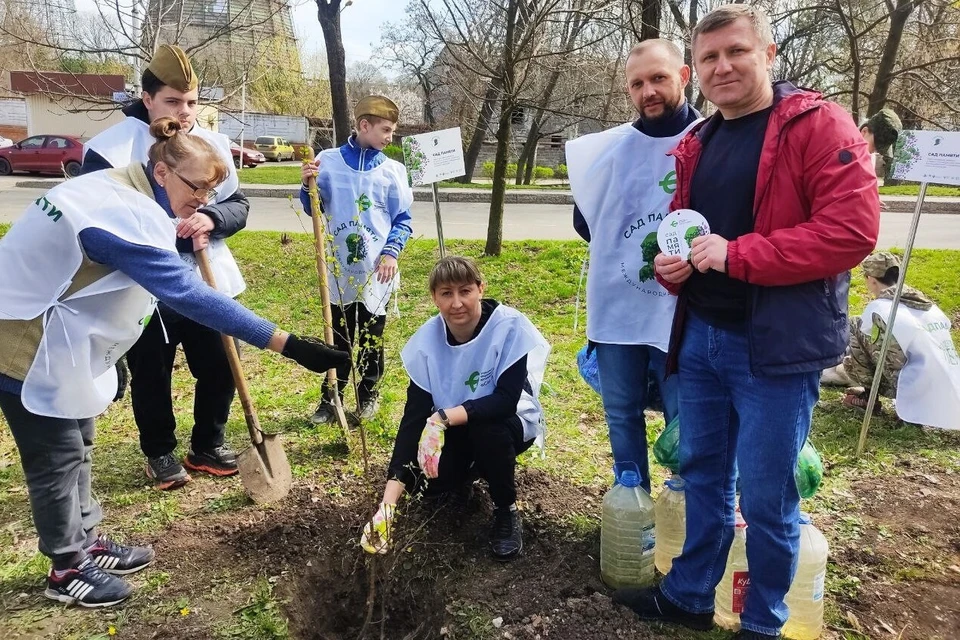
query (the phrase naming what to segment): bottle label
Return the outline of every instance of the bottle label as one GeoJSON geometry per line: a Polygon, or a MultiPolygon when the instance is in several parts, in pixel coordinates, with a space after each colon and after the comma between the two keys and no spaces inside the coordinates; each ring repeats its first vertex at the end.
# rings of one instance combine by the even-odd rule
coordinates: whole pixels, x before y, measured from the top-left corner
{"type": "Polygon", "coordinates": [[[735,571],[732,578],[733,582],[732,595],[732,612],[739,615],[743,612],[743,608],[750,584],[749,571],[735,571]]]}
{"type": "Polygon", "coordinates": [[[825,570],[815,575],[813,583],[813,594],[812,601],[817,602],[823,599],[824,594],[825,576],[825,570]]]}
{"type": "Polygon", "coordinates": [[[651,524],[643,529],[641,533],[642,547],[642,555],[646,556],[654,553],[656,540],[655,529],[655,524],[651,524]]]}

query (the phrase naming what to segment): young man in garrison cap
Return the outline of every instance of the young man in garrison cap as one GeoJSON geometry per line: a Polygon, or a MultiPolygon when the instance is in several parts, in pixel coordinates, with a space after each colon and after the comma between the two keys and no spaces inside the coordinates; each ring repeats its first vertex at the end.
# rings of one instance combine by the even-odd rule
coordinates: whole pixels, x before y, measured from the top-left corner
{"type": "MultiPolygon", "coordinates": [[[[312,213],[306,183],[310,177],[316,177],[322,206],[329,219],[328,234],[332,236],[330,251],[335,258],[328,263],[335,338],[337,349],[348,350],[355,344],[358,349],[355,359],[360,419],[368,420],[376,414],[379,405],[377,386],[384,368],[383,336],[389,299],[399,286],[398,257],[412,232],[410,209],[414,198],[404,165],[387,157],[382,151],[392,140],[399,117],[398,106],[385,97],[373,95],[360,99],[355,108],[355,130],[342,147],[323,151],[314,162],[303,165],[300,199],[306,213],[312,213]]],[[[331,423],[335,416],[324,386],[319,406],[310,420],[315,424],[331,423]]],[[[349,363],[337,369],[341,398],[349,373],[349,363]]]]}
{"type": "Polygon", "coordinates": [[[861,133],[868,145],[869,151],[874,158],[877,176],[879,180],[885,179],[892,168],[893,150],[902,129],[902,124],[898,116],[890,109],[886,108],[880,110],[865,122],[860,129],[861,133]]]}
{"type": "MultiPolygon", "coordinates": [[[[159,303],[159,320],[149,323],[140,338],[126,356],[131,375],[130,385],[133,409],[140,436],[141,448],[147,459],[145,471],[159,489],[174,489],[191,480],[184,467],[216,476],[229,476],[238,473],[236,455],[224,443],[224,430],[236,389],[219,333],[183,317],[159,303]],[[182,344],[190,372],[196,378],[193,428],[190,448],[182,463],[174,454],[177,444],[176,425],[171,396],[171,377],[177,345],[182,344]]],[[[85,144],[82,173],[139,163],[148,164],[148,150],[155,141],[148,130],[151,122],[163,116],[176,117],[191,133],[208,141],[218,150],[231,172],[197,213],[177,224],[177,247],[183,261],[194,263],[194,238],[204,235],[210,237],[207,251],[219,290],[236,298],[247,286],[224,240],[245,227],[249,210],[247,198],[240,190],[228,137],[202,128],[196,122],[198,107],[198,79],[187,56],[179,47],[161,44],[142,76],[143,98],[124,108],[125,120],[100,133],[85,144]]]]}

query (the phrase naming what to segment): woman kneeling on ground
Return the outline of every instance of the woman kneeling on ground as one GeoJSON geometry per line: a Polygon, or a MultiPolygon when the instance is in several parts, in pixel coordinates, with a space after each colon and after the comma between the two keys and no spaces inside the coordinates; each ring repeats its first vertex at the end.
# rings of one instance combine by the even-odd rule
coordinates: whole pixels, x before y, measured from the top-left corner
{"type": "MultiPolygon", "coordinates": [[[[209,142],[186,133],[175,118],[160,118],[150,126],[157,141],[150,149],[148,166],[139,164],[82,175],[57,186],[30,206],[0,243],[0,385],[0,408],[10,427],[20,454],[41,552],[52,560],[45,596],[55,600],[93,608],[117,604],[131,595],[133,587],[118,577],[143,569],[155,559],[152,548],[120,545],[97,530],[103,512],[91,492],[94,419],[118,396],[117,360],[135,343],[153,314],[158,299],[182,315],[259,348],[276,351],[315,372],[325,371],[350,357],[310,338],[302,339],[285,332],[228,297],[208,287],[180,257],[176,248],[177,219],[188,218],[205,204],[228,173],[227,166],[209,142]]],[[[196,250],[206,247],[208,234],[192,234],[196,250]]]]}
{"type": "Polygon", "coordinates": [[[522,551],[521,523],[516,507],[515,458],[543,436],[542,410],[537,399],[550,346],[541,334],[521,312],[483,296],[485,285],[476,263],[466,258],[451,256],[440,260],[430,273],[429,288],[440,315],[432,317],[412,336],[400,354],[410,380],[405,407],[388,472],[388,480],[379,509],[365,528],[360,544],[369,553],[387,553],[397,504],[403,492],[442,493],[468,487],[476,474],[487,480],[494,507],[490,549],[497,560],[510,560],[522,551]]]}

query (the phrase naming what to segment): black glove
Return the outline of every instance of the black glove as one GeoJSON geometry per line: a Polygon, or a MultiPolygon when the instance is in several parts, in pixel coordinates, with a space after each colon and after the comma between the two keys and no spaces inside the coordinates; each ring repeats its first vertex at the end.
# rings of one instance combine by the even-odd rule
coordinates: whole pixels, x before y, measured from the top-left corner
{"type": "Polygon", "coordinates": [[[314,337],[299,337],[291,333],[282,351],[282,355],[295,361],[302,366],[314,372],[323,373],[344,363],[350,363],[350,354],[331,347],[322,341],[314,337]]]}
{"type": "Polygon", "coordinates": [[[118,379],[118,387],[113,402],[117,402],[123,399],[128,385],[130,376],[126,361],[124,356],[119,359],[115,365],[118,379]]]}

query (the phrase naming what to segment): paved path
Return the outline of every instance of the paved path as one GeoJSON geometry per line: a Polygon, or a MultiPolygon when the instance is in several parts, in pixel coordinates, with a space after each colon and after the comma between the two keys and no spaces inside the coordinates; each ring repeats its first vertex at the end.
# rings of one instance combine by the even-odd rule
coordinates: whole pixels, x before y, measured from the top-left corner
{"type": "MultiPolygon", "coordinates": [[[[540,205],[508,204],[505,208],[503,236],[505,240],[564,240],[577,238],[571,224],[571,208],[566,205],[540,205]]],[[[270,230],[300,232],[311,229],[308,219],[294,214],[294,208],[299,209],[299,203],[280,198],[251,198],[252,209],[247,228],[253,230],[270,230]]],[[[489,205],[484,203],[450,203],[442,203],[445,238],[485,239],[489,205]]],[[[916,246],[922,248],[941,248],[960,249],[960,215],[942,214],[928,214],[921,219],[916,246]]],[[[41,189],[14,188],[11,183],[0,184],[0,222],[12,222],[19,216],[27,205],[45,192],[41,189]]],[[[884,211],[881,218],[881,232],[878,246],[885,248],[904,245],[908,231],[911,217],[908,212],[884,211]]],[[[416,202],[413,207],[415,233],[429,237],[435,237],[435,223],[432,203],[416,202]]]]}

